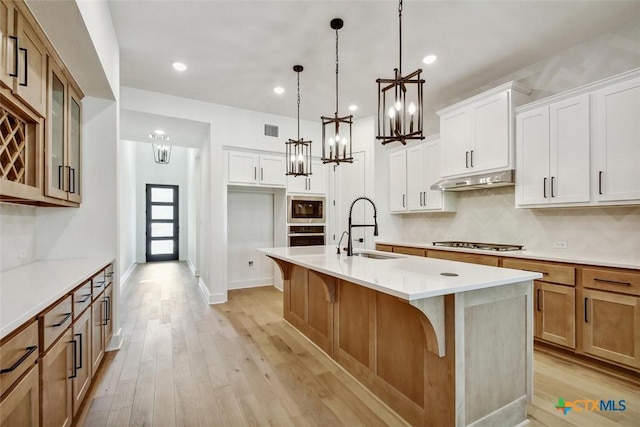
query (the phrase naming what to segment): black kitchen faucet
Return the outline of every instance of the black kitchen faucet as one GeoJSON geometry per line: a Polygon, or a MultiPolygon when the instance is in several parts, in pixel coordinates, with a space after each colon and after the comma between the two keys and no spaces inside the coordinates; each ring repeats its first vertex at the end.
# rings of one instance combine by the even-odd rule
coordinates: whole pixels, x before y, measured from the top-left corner
{"type": "Polygon", "coordinates": [[[371,199],[367,197],[357,197],[352,203],[350,207],[348,221],[348,237],[347,256],[353,256],[352,233],[352,228],[357,227],[374,227],[374,236],[378,236],[377,211],[375,203],[371,199]],[[374,224],[352,224],[352,211],[355,204],[360,200],[365,200],[371,203],[373,207],[374,211],[373,217],[374,219],[374,224]]]}

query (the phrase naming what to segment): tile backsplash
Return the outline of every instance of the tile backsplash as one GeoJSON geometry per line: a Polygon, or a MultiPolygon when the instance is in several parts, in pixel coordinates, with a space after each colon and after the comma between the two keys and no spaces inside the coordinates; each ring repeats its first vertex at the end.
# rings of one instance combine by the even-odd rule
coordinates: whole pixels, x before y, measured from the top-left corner
{"type": "Polygon", "coordinates": [[[555,242],[566,242],[569,248],[558,251],[582,252],[640,258],[640,206],[571,208],[516,209],[514,187],[504,187],[458,193],[458,211],[454,213],[442,213],[403,215],[399,239],[406,242],[425,243],[442,240],[459,240],[498,243],[522,244],[529,250],[552,250],[555,242]]]}

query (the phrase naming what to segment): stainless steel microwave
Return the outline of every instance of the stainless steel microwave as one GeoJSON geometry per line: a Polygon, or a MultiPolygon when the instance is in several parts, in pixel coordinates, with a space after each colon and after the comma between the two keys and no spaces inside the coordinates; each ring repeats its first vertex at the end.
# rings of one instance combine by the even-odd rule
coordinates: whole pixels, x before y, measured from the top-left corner
{"type": "Polygon", "coordinates": [[[325,223],[325,217],[326,201],[325,197],[301,196],[288,196],[287,200],[288,208],[288,223],[325,223]]]}

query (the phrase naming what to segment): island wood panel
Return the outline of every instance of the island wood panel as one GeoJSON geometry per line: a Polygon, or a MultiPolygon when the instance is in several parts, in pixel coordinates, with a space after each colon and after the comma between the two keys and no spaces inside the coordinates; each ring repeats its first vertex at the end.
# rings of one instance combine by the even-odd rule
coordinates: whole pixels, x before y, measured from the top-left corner
{"type": "Polygon", "coordinates": [[[535,331],[534,336],[556,344],[575,349],[576,345],[575,322],[575,288],[567,286],[550,284],[542,282],[535,281],[535,331]]]}
{"type": "Polygon", "coordinates": [[[341,356],[344,352],[369,369],[373,369],[370,363],[370,320],[372,308],[370,290],[362,286],[341,280],[339,283],[339,289],[337,298],[338,304],[337,311],[338,315],[336,331],[337,335],[335,343],[336,350],[335,354],[340,362],[341,356]]]}
{"type": "Polygon", "coordinates": [[[307,319],[306,309],[307,305],[308,281],[308,270],[296,265],[291,265],[290,270],[290,284],[289,305],[290,313],[296,316],[301,323],[306,323],[307,319]]]}
{"type": "Polygon", "coordinates": [[[309,328],[307,334],[311,340],[332,357],[333,353],[333,313],[334,307],[327,291],[325,281],[336,282],[337,279],[326,276],[321,276],[313,271],[308,270],[308,284],[307,288],[308,292],[307,300],[308,304],[307,311],[307,324],[309,328]]]}
{"type": "Polygon", "coordinates": [[[436,250],[427,250],[427,257],[441,259],[485,265],[497,267],[499,266],[500,258],[496,256],[485,255],[446,251],[436,250]]]}

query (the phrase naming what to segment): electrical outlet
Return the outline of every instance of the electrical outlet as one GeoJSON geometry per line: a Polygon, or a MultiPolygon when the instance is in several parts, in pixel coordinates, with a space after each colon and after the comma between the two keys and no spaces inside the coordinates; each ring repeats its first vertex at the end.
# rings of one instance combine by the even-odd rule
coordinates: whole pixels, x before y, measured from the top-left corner
{"type": "Polygon", "coordinates": [[[18,257],[19,259],[23,259],[26,258],[27,254],[27,250],[23,248],[18,250],[18,257]]]}
{"type": "Polygon", "coordinates": [[[567,249],[568,246],[567,241],[556,241],[555,243],[554,241],[553,247],[557,249],[567,249]]]}
{"type": "Polygon", "coordinates": [[[250,269],[254,268],[254,261],[248,261],[249,268],[252,268],[250,269]]]}

